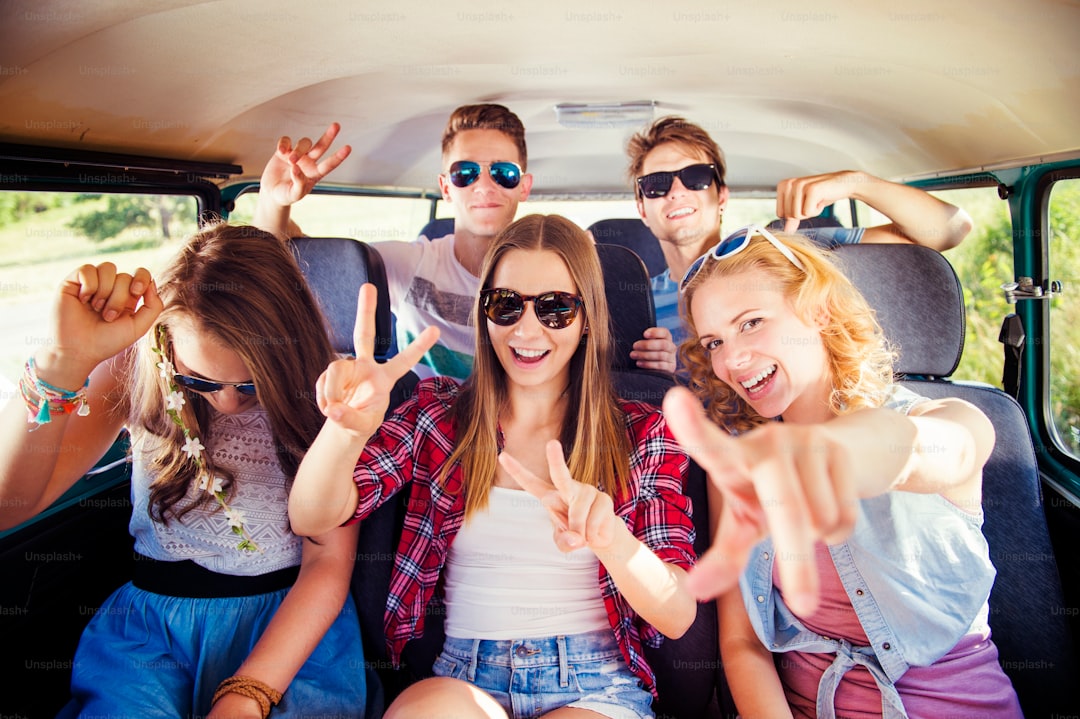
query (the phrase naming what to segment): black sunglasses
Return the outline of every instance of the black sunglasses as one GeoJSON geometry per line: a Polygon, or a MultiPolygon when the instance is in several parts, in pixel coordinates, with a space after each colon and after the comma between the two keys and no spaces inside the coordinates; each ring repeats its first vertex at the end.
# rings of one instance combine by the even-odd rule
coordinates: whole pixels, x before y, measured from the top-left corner
{"type": "Polygon", "coordinates": [[[665,171],[652,173],[637,178],[637,183],[642,195],[647,198],[657,198],[665,196],[670,190],[673,184],[674,178],[678,177],[685,188],[692,191],[703,191],[712,185],[714,179],[720,180],[715,164],[694,164],[675,171],[665,171]]]}
{"type": "Polygon", "coordinates": [[[176,373],[173,377],[179,385],[187,389],[202,393],[211,393],[219,391],[227,386],[231,386],[239,393],[245,395],[252,396],[256,395],[256,389],[253,381],[235,383],[229,382],[217,382],[195,377],[180,374],[176,373]]]}
{"type": "Polygon", "coordinates": [[[472,161],[458,161],[451,164],[448,175],[450,182],[457,187],[462,188],[469,186],[478,180],[481,173],[482,165],[487,165],[489,175],[494,182],[505,189],[514,189],[520,184],[522,170],[516,163],[505,161],[486,163],[480,163],[472,161]]]}
{"type": "Polygon", "coordinates": [[[512,326],[520,320],[525,310],[525,303],[531,301],[537,317],[542,324],[551,329],[563,329],[573,324],[577,317],[582,304],[581,297],[565,292],[552,291],[532,296],[523,295],[513,290],[501,288],[481,290],[480,297],[480,307],[486,317],[495,324],[501,326],[512,326]]]}

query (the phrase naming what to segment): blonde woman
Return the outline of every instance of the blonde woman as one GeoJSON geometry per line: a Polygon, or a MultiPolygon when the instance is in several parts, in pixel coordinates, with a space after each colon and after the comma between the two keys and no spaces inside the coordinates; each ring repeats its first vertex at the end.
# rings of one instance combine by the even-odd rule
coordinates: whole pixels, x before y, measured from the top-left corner
{"type": "Polygon", "coordinates": [[[995,574],[981,529],[981,472],[994,444],[992,424],[976,407],[957,399],[925,400],[893,382],[892,356],[865,300],[820,249],[799,238],[751,226],[731,235],[693,263],[681,282],[682,306],[691,336],[682,346],[692,385],[708,416],[685,388],[672,391],[664,402],[665,413],[677,438],[711,476],[714,544],[687,581],[700,598],[719,594],[720,644],[726,677],[742,717],[1020,717],[1019,705],[990,638],[987,601],[995,574]]]}
{"type": "MultiPolygon", "coordinates": [[[[386,629],[391,656],[397,660],[406,641],[422,634],[424,613],[438,591],[446,602],[446,640],[433,677],[410,686],[390,706],[386,717],[650,717],[655,679],[642,654],[642,643],[682,635],[696,617],[696,606],[681,582],[693,560],[691,510],[681,490],[687,463],[655,407],[616,398],[608,373],[611,344],[601,270],[594,246],[585,232],[563,217],[532,215],[518,220],[496,237],[484,259],[475,311],[476,349],[473,373],[463,386],[443,377],[421,381],[414,397],[383,423],[389,387],[436,338],[429,329],[400,361],[377,366],[368,351],[354,360],[334,362],[319,381],[318,400],[328,419],[300,468],[289,506],[295,531],[315,535],[367,515],[401,489],[411,488],[387,606],[386,629]]],[[[370,318],[373,291],[365,287],[358,316],[370,318]]]]}

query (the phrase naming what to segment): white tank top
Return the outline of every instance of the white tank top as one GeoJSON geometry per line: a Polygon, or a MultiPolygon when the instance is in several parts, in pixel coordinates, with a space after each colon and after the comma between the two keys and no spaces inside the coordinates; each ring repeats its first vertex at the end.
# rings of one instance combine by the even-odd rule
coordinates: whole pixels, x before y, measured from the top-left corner
{"type": "Polygon", "coordinates": [[[574,634],[610,628],[598,581],[598,560],[587,547],[564,554],[555,546],[552,521],[539,500],[524,491],[495,487],[491,491],[487,510],[473,515],[459,530],[450,546],[444,572],[447,613],[445,628],[447,636],[456,638],[511,639],[574,634]]]}

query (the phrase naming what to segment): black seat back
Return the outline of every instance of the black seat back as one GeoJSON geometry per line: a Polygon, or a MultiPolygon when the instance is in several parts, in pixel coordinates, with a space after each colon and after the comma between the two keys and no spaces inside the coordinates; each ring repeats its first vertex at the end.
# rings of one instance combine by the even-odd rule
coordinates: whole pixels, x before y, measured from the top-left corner
{"type": "Polygon", "coordinates": [[[901,349],[897,368],[905,385],[918,393],[932,398],[958,397],[974,403],[993,421],[997,443],[983,473],[984,530],[997,576],[990,598],[990,626],[1002,665],[1014,684],[1027,717],[1065,716],[1080,706],[1077,661],[1066,615],[1061,583],[1047,526],[1038,468],[1026,417],[1017,402],[998,388],[949,380],[962,352],[965,320],[962,288],[945,256],[924,247],[905,245],[844,245],[834,251],[843,268],[875,309],[887,337],[901,349]]]}
{"type": "Polygon", "coordinates": [[[290,245],[306,278],[329,324],[334,350],[341,354],[354,355],[353,338],[359,288],[365,281],[375,284],[378,294],[378,310],[376,318],[376,341],[375,354],[377,359],[384,358],[392,344],[392,329],[388,286],[383,262],[377,250],[372,246],[349,238],[329,237],[298,237],[290,240],[290,245]]]}
{"type": "MultiPolygon", "coordinates": [[[[619,397],[660,406],[665,394],[676,382],[671,374],[637,368],[629,353],[634,342],[642,338],[645,329],[655,326],[656,321],[647,268],[641,258],[627,248],[618,245],[598,243],[597,248],[604,277],[606,298],[611,316],[611,330],[614,340],[613,378],[619,397]]],[[[655,672],[659,697],[654,706],[657,716],[675,719],[701,719],[709,715],[710,707],[715,707],[715,691],[720,679],[717,625],[715,602],[699,603],[697,619],[685,635],[677,640],[667,639],[657,648],[645,647],[645,657],[655,672]]],[[[691,462],[684,490],[691,501],[696,534],[695,551],[699,556],[710,544],[705,474],[696,463],[691,462]]]]}
{"type": "Polygon", "coordinates": [[[421,230],[418,236],[428,240],[434,240],[454,233],[455,222],[454,218],[436,218],[428,222],[421,230]]]}
{"type": "Polygon", "coordinates": [[[663,272],[668,267],[658,240],[639,218],[613,218],[600,220],[591,224],[588,229],[597,244],[608,244],[622,246],[634,252],[644,262],[649,277],[655,276],[663,272]]]}
{"type": "MultiPolygon", "coordinates": [[[[301,268],[329,323],[334,350],[342,354],[354,355],[353,340],[357,295],[361,284],[368,281],[377,288],[375,355],[377,360],[385,359],[392,344],[392,326],[387,279],[382,259],[372,246],[351,239],[331,237],[301,237],[290,241],[301,268]]],[[[351,590],[357,608],[367,667],[379,676],[379,684],[368,689],[381,691],[378,703],[389,704],[403,684],[402,674],[391,669],[385,641],[384,616],[395,554],[400,536],[407,492],[402,492],[361,522],[351,590]]],[[[415,373],[410,372],[399,381],[393,390],[388,413],[410,397],[419,379],[415,373]]],[[[369,706],[367,716],[377,719],[382,707],[369,706]]]]}

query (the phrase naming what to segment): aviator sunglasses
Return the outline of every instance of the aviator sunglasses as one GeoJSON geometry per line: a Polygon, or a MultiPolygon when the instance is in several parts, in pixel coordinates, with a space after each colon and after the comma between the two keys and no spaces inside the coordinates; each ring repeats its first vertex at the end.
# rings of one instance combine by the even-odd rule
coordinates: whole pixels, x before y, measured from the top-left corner
{"type": "Polygon", "coordinates": [[[176,373],[174,373],[174,378],[179,385],[187,389],[202,393],[210,393],[217,392],[228,386],[233,387],[238,393],[249,396],[256,396],[256,390],[254,382],[250,381],[246,382],[218,382],[176,373]]]}
{"type": "Polygon", "coordinates": [[[756,235],[760,235],[771,244],[793,265],[805,273],[805,268],[791,250],[778,239],[768,230],[761,226],[752,224],[735,231],[693,262],[681,280],[679,288],[679,293],[683,294],[690,283],[702,268],[708,259],[721,260],[737,254],[749,246],[752,238],[756,235]]]}
{"type": "Polygon", "coordinates": [[[513,290],[501,288],[485,289],[480,294],[480,307],[486,317],[495,324],[501,326],[512,326],[520,320],[525,310],[525,303],[531,301],[536,315],[540,322],[550,329],[562,329],[568,327],[574,323],[583,302],[580,297],[566,292],[552,291],[533,296],[523,295],[513,290]]]}
{"type": "Polygon", "coordinates": [[[687,190],[696,191],[704,190],[711,186],[714,179],[719,179],[715,164],[694,164],[675,171],[663,171],[648,174],[637,178],[637,184],[643,197],[654,199],[665,196],[670,190],[673,184],[674,178],[678,177],[680,181],[687,190]]]}
{"type": "Polygon", "coordinates": [[[456,187],[463,188],[472,184],[479,179],[483,165],[487,165],[489,174],[492,180],[501,187],[507,189],[514,189],[520,184],[522,170],[516,163],[505,161],[486,163],[480,163],[472,161],[458,161],[451,164],[448,175],[451,183],[456,187]]]}

